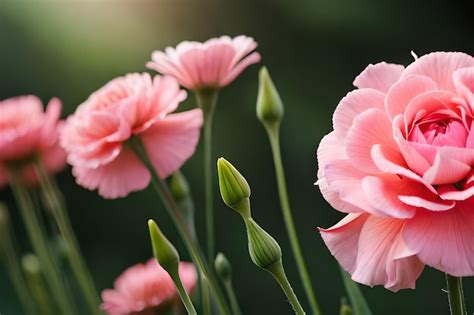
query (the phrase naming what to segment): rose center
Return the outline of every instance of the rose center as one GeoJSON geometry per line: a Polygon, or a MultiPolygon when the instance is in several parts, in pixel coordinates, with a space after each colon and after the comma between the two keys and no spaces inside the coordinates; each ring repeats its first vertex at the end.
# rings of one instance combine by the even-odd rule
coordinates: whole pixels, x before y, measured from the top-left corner
{"type": "Polygon", "coordinates": [[[456,119],[450,118],[435,120],[427,120],[421,121],[415,125],[413,129],[410,133],[408,139],[413,142],[430,144],[438,146],[444,146],[465,147],[468,134],[467,130],[462,122],[456,119]]]}

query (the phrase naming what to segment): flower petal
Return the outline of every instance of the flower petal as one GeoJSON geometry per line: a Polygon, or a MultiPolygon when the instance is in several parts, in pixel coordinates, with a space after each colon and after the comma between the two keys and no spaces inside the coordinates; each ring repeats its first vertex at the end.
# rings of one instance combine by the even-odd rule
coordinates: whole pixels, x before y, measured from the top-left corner
{"type": "Polygon", "coordinates": [[[415,217],[407,221],[403,234],[403,237],[408,247],[415,252],[422,262],[443,272],[456,276],[474,276],[474,219],[473,206],[472,202],[459,202],[455,208],[449,211],[436,212],[424,211],[419,211],[415,217]]]}
{"type": "Polygon", "coordinates": [[[375,64],[376,65],[371,64],[360,74],[356,77],[353,83],[355,87],[362,88],[371,88],[376,89],[382,92],[386,93],[394,83],[398,81],[402,74],[404,70],[404,66],[396,64],[391,64],[382,62],[375,64]]]}

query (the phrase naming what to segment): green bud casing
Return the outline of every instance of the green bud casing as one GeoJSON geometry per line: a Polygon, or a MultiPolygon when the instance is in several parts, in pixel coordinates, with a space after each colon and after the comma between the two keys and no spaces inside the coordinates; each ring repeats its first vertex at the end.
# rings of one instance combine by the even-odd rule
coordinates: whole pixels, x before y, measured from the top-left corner
{"type": "Polygon", "coordinates": [[[215,260],[215,269],[217,273],[223,282],[229,281],[231,280],[231,276],[232,270],[230,263],[223,253],[218,253],[215,260]]]}
{"type": "Polygon", "coordinates": [[[223,158],[219,158],[217,162],[220,192],[223,200],[226,205],[240,213],[245,218],[250,217],[249,199],[251,192],[248,182],[246,180],[238,170],[229,162],[223,158]]]}
{"type": "Polygon", "coordinates": [[[257,116],[262,123],[276,123],[280,122],[283,116],[284,112],[284,108],[279,94],[273,83],[273,82],[266,67],[262,67],[259,74],[259,89],[256,108],[257,116]]]}
{"type": "Polygon", "coordinates": [[[150,219],[148,222],[149,231],[153,249],[154,256],[160,265],[172,276],[173,276],[177,273],[180,259],[179,255],[176,249],[168,239],[164,235],[154,220],[150,219]]]}
{"type": "Polygon", "coordinates": [[[186,179],[183,174],[179,171],[178,171],[174,173],[173,173],[169,180],[169,185],[170,191],[176,201],[179,202],[185,199],[189,196],[190,192],[190,188],[188,183],[186,179]]]}
{"type": "Polygon", "coordinates": [[[267,269],[277,262],[281,262],[282,254],[281,249],[279,245],[275,239],[262,228],[251,218],[246,220],[247,232],[248,237],[249,251],[252,261],[258,266],[263,269],[267,269]]]}

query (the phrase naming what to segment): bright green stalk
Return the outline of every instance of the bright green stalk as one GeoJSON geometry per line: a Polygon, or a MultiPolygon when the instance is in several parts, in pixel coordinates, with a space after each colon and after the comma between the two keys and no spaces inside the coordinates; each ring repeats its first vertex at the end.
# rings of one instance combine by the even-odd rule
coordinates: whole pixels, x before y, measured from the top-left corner
{"type": "Polygon", "coordinates": [[[194,239],[192,233],[188,227],[168,188],[167,184],[157,174],[152,164],[149,159],[141,141],[137,138],[131,138],[129,145],[145,165],[151,173],[153,186],[163,203],[169,215],[173,221],[192,259],[200,273],[203,275],[208,282],[210,288],[216,299],[218,305],[222,314],[226,315],[231,314],[226,301],[219,287],[214,275],[209,268],[201,252],[197,243],[194,239]]]}
{"type": "Polygon", "coordinates": [[[39,220],[33,205],[30,195],[21,180],[21,173],[16,169],[11,169],[11,187],[31,242],[35,252],[38,256],[43,267],[46,280],[52,291],[52,295],[62,314],[75,314],[72,301],[69,297],[58,267],[48,247],[46,234],[39,222],[39,220]]]}
{"type": "Polygon", "coordinates": [[[456,277],[446,274],[447,290],[448,294],[449,306],[451,315],[466,315],[467,313],[466,307],[465,305],[463,289],[462,284],[462,277],[456,277]]]}
{"type": "Polygon", "coordinates": [[[35,169],[40,181],[41,188],[46,204],[53,214],[59,228],[61,234],[66,242],[68,249],[67,253],[69,263],[76,279],[92,314],[102,314],[99,309],[100,301],[97,290],[95,286],[86,264],[80,252],[80,249],[69,219],[66,206],[62,194],[53,178],[47,174],[42,161],[38,160],[35,164],[35,169]]]}
{"type": "Polygon", "coordinates": [[[196,96],[198,105],[203,111],[204,117],[204,165],[205,195],[206,222],[207,242],[207,252],[208,262],[211,263],[215,257],[215,247],[214,224],[214,211],[213,188],[213,170],[212,147],[212,124],[214,111],[217,99],[217,90],[202,90],[196,92],[196,96]]]}
{"type": "Polygon", "coordinates": [[[354,315],[372,315],[372,313],[367,302],[366,301],[357,283],[352,280],[347,272],[340,267],[340,270],[344,285],[352,306],[354,315]]]}
{"type": "Polygon", "coordinates": [[[296,315],[304,315],[306,314],[298,300],[287,278],[282,265],[281,260],[271,266],[267,267],[267,269],[277,281],[281,287],[288,299],[293,308],[296,315]]]}
{"type": "Polygon", "coordinates": [[[3,251],[6,268],[9,274],[14,287],[19,299],[26,314],[36,314],[36,308],[30,292],[20,267],[16,241],[11,228],[11,224],[7,209],[0,203],[0,251],[3,251]]]}
{"type": "Polygon", "coordinates": [[[276,175],[279,194],[281,206],[285,223],[291,246],[297,265],[301,281],[302,281],[313,315],[320,315],[321,313],[311,281],[307,267],[302,253],[295,226],[289,201],[283,165],[281,155],[279,136],[279,123],[275,123],[273,124],[264,124],[269,138],[272,150],[276,175]]]}
{"type": "Polygon", "coordinates": [[[187,292],[184,287],[180,278],[177,271],[174,273],[170,273],[170,275],[174,282],[176,286],[181,299],[189,315],[197,315],[196,309],[195,309],[193,304],[187,292]]]}

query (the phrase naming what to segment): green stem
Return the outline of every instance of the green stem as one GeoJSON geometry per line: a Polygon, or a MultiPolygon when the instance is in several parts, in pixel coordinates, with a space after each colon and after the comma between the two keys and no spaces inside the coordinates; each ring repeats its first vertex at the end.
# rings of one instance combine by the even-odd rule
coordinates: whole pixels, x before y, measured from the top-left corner
{"type": "Polygon", "coordinates": [[[36,314],[36,308],[24,277],[20,267],[19,258],[17,252],[17,244],[13,233],[11,229],[11,224],[7,210],[0,205],[0,209],[3,213],[0,213],[3,217],[4,222],[0,228],[0,249],[3,249],[6,268],[10,276],[13,285],[26,314],[36,314]]]}
{"type": "Polygon", "coordinates": [[[62,194],[59,190],[56,183],[52,177],[48,175],[41,160],[38,159],[35,164],[35,169],[40,181],[41,189],[48,207],[50,208],[58,225],[60,233],[64,238],[68,247],[67,256],[75,277],[84,296],[92,314],[102,314],[99,310],[100,301],[97,290],[95,286],[86,264],[81,254],[77,240],[73,231],[62,194]]]}
{"type": "Polygon", "coordinates": [[[212,314],[211,307],[209,291],[209,287],[205,278],[206,277],[201,276],[200,278],[201,284],[201,296],[202,310],[204,315],[208,315],[212,314]]]}
{"type": "Polygon", "coordinates": [[[186,290],[185,289],[179,276],[178,270],[175,270],[177,271],[169,274],[172,278],[175,284],[178,291],[180,297],[189,315],[197,315],[196,309],[195,308],[186,290]]]}
{"type": "Polygon", "coordinates": [[[305,312],[299,302],[297,297],[294,292],[286,276],[281,260],[266,268],[277,281],[281,287],[288,299],[293,308],[295,314],[300,315],[305,315],[305,312]]]}
{"type": "Polygon", "coordinates": [[[464,296],[462,284],[462,277],[456,277],[446,274],[447,290],[448,294],[449,306],[451,315],[466,315],[467,313],[464,300],[464,296]]]}
{"type": "Polygon", "coordinates": [[[22,266],[25,276],[27,282],[35,301],[38,306],[38,313],[42,315],[51,315],[55,314],[53,309],[48,292],[49,292],[44,282],[43,276],[40,264],[36,255],[32,254],[27,254],[22,257],[22,266]]]}
{"type": "Polygon", "coordinates": [[[204,119],[204,136],[204,169],[205,191],[206,226],[207,238],[207,254],[209,263],[213,261],[215,256],[214,218],[213,181],[213,174],[212,143],[212,125],[214,112],[217,99],[217,90],[203,90],[196,92],[196,96],[198,105],[203,111],[204,119]]]}
{"type": "Polygon", "coordinates": [[[224,281],[224,287],[226,291],[227,295],[229,299],[233,315],[239,315],[242,313],[241,312],[238,301],[236,297],[236,295],[232,285],[232,281],[228,280],[229,281],[224,281]]]}
{"type": "Polygon", "coordinates": [[[72,300],[69,298],[58,267],[48,247],[47,242],[46,234],[39,223],[39,220],[34,208],[31,198],[27,190],[21,180],[21,173],[17,170],[11,169],[11,186],[15,199],[17,203],[32,245],[42,265],[46,279],[53,293],[52,295],[60,309],[62,314],[75,314],[72,300]]]}
{"type": "Polygon", "coordinates": [[[285,223],[291,246],[298,268],[300,278],[302,282],[313,314],[316,315],[320,315],[321,313],[311,282],[308,270],[302,253],[300,244],[297,235],[291,209],[289,201],[284,170],[281,155],[279,136],[279,123],[265,123],[264,125],[270,141],[274,162],[278,188],[281,206],[285,223]]]}
{"type": "Polygon", "coordinates": [[[157,174],[151,162],[148,158],[146,151],[141,142],[140,139],[134,137],[130,139],[129,143],[132,149],[146,166],[150,172],[152,177],[152,183],[155,190],[164,204],[166,210],[173,221],[181,237],[197,268],[207,281],[212,291],[216,298],[216,300],[222,314],[230,314],[229,308],[213,274],[210,270],[205,261],[197,243],[194,239],[192,233],[186,224],[184,219],[171,194],[166,183],[157,174]]]}

